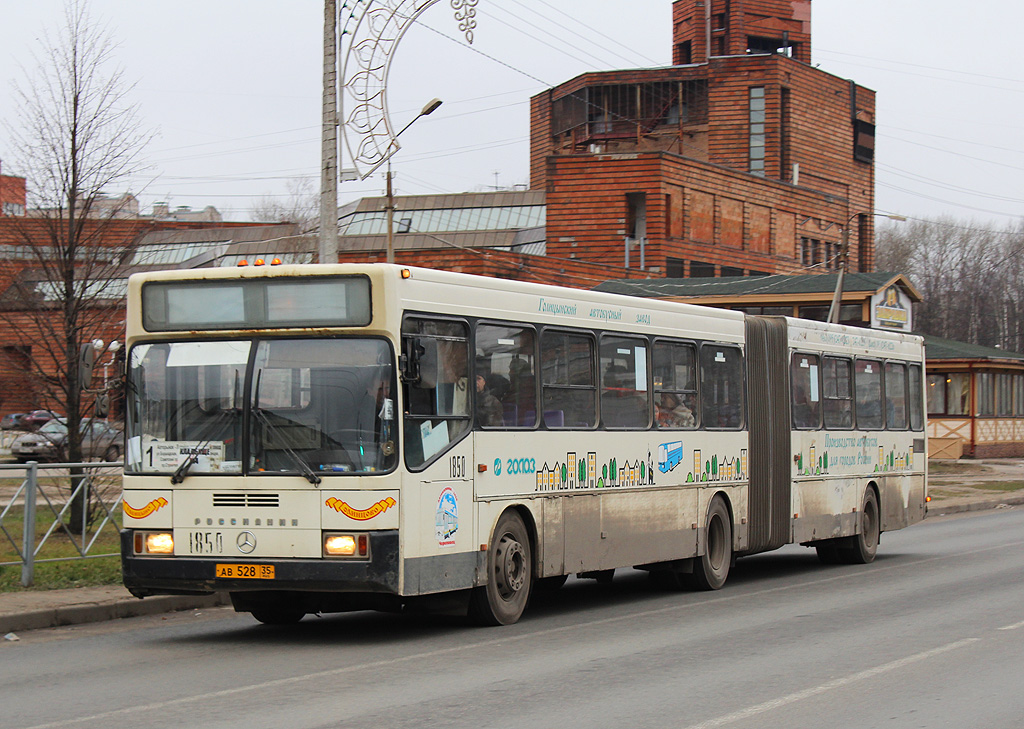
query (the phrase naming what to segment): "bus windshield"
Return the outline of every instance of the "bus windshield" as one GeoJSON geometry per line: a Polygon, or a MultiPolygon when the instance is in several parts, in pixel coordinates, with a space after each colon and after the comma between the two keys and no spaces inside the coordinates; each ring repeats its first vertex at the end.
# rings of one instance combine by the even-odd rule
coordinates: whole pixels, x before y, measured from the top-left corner
{"type": "Polygon", "coordinates": [[[396,464],[394,382],[391,347],[385,340],[364,338],[211,341],[141,344],[132,349],[128,376],[127,471],[139,473],[172,473],[176,478],[197,473],[246,474],[297,473],[316,483],[324,475],[390,471],[396,464]]]}

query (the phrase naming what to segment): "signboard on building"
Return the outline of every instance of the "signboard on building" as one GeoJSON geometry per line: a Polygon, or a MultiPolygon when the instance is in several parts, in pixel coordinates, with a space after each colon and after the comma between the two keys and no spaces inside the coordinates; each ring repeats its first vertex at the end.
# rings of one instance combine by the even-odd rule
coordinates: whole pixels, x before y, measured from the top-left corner
{"type": "Polygon", "coordinates": [[[871,328],[905,332],[912,332],[912,305],[909,296],[898,286],[893,284],[873,294],[871,300],[871,328]]]}

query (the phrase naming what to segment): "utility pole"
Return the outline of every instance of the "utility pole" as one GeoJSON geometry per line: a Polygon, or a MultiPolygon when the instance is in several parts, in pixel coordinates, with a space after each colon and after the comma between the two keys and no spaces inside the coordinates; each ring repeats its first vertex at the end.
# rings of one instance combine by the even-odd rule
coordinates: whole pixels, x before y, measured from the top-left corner
{"type": "Polygon", "coordinates": [[[394,218],[395,206],[393,190],[393,180],[390,161],[390,157],[388,161],[386,175],[386,224],[387,228],[386,247],[386,262],[392,265],[395,261],[394,250],[394,218]]]}
{"type": "Polygon", "coordinates": [[[337,199],[338,187],[338,125],[337,102],[337,23],[336,0],[325,0],[324,12],[323,83],[322,121],[322,156],[321,199],[319,229],[319,262],[335,264],[338,260],[337,199]]]}

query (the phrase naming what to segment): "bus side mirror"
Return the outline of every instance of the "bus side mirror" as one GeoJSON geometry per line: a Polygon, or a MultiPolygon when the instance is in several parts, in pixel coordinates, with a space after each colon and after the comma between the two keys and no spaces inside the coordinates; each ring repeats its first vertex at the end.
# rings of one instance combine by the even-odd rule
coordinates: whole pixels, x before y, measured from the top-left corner
{"type": "Polygon", "coordinates": [[[86,343],[81,346],[79,356],[78,380],[80,389],[87,389],[91,387],[96,356],[96,352],[92,343],[86,343]]]}
{"type": "Polygon", "coordinates": [[[419,389],[432,389],[436,387],[438,372],[438,351],[437,340],[430,338],[407,338],[406,343],[406,352],[402,359],[402,379],[419,389]]]}

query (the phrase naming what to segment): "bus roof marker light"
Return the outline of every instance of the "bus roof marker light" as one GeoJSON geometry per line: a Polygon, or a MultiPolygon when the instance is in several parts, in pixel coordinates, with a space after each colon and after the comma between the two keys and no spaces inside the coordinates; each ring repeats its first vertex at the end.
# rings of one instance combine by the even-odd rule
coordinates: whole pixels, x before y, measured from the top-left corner
{"type": "Polygon", "coordinates": [[[282,260],[280,258],[276,257],[271,261],[271,265],[274,266],[280,265],[282,264],[282,260]]]}
{"type": "Polygon", "coordinates": [[[403,268],[401,271],[401,279],[409,279],[413,276],[411,270],[407,268],[403,268]]]}
{"type": "Polygon", "coordinates": [[[245,267],[249,265],[248,261],[244,259],[243,259],[239,261],[237,265],[240,267],[245,267]]]}
{"type": "Polygon", "coordinates": [[[257,258],[254,263],[254,266],[264,266],[265,264],[265,260],[261,258],[257,258]]]}

